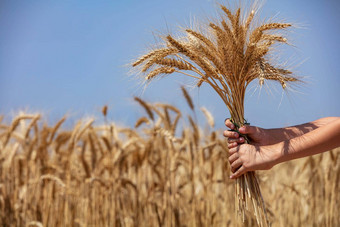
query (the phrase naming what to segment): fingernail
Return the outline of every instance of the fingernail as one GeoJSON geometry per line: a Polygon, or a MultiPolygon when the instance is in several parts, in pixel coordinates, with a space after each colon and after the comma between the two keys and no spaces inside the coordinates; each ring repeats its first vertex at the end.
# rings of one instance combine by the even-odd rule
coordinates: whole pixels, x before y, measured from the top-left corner
{"type": "Polygon", "coordinates": [[[235,126],[233,124],[229,127],[232,129],[234,129],[235,126]]]}
{"type": "Polygon", "coordinates": [[[230,176],[230,179],[233,179],[233,176],[230,176]]]}

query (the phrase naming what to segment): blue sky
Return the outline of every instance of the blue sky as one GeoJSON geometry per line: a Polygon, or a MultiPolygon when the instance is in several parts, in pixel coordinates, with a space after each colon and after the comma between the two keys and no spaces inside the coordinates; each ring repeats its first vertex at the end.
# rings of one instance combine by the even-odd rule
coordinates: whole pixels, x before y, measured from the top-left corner
{"type": "MultiPolygon", "coordinates": [[[[148,46],[155,43],[154,33],[176,33],[181,25],[188,25],[194,17],[201,18],[217,15],[215,2],[208,0],[175,0],[169,1],[157,0],[65,1],[31,0],[19,1],[14,0],[0,2],[0,29],[2,33],[0,40],[0,115],[11,116],[21,110],[29,112],[43,112],[48,119],[56,120],[66,113],[75,119],[87,116],[98,116],[103,105],[109,105],[109,119],[130,126],[143,112],[133,101],[133,96],[137,95],[150,102],[166,102],[177,106],[184,110],[188,110],[180,92],[180,86],[192,83],[191,79],[173,75],[154,83],[143,93],[137,82],[127,75],[130,69],[126,65],[145,51],[148,46]]],[[[260,94],[247,95],[245,117],[253,124],[265,127],[280,127],[307,122],[326,116],[340,116],[339,91],[340,73],[338,69],[340,57],[339,53],[340,47],[339,39],[340,29],[340,2],[335,0],[321,1],[299,0],[268,0],[263,7],[262,18],[269,17],[278,14],[277,18],[285,18],[290,22],[296,22],[301,28],[293,30],[290,36],[295,48],[287,47],[283,54],[290,57],[295,65],[303,61],[295,70],[298,75],[307,76],[307,83],[301,91],[282,95],[281,89],[268,95],[264,89],[260,94]]],[[[214,116],[218,127],[223,127],[223,120],[230,115],[217,95],[206,85],[199,89],[194,89],[190,91],[197,106],[204,106],[210,110],[214,116]]]]}

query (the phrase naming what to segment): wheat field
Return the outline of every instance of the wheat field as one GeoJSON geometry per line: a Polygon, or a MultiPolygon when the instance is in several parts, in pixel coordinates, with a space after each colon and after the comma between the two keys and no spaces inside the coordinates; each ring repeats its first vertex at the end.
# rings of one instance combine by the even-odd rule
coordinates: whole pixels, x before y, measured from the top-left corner
{"type": "MultiPolygon", "coordinates": [[[[183,113],[174,106],[160,103],[150,104],[138,98],[134,99],[144,109],[145,115],[138,119],[134,128],[118,127],[116,123],[107,121],[107,108],[102,109],[106,124],[98,125],[92,120],[79,120],[71,130],[63,126],[65,118],[53,125],[47,125],[41,115],[18,114],[11,122],[5,123],[1,117],[0,135],[0,226],[255,226],[257,221],[250,217],[242,224],[235,213],[234,181],[229,179],[230,170],[228,164],[226,139],[222,137],[223,123],[217,126],[221,130],[213,130],[214,119],[206,108],[196,109],[189,96],[185,96],[192,111],[190,115],[183,113]],[[197,123],[197,114],[206,115],[206,122],[197,123]]],[[[339,226],[340,197],[339,192],[340,160],[339,150],[334,150],[323,154],[278,165],[272,169],[258,174],[270,224],[274,226],[339,226]]]]}

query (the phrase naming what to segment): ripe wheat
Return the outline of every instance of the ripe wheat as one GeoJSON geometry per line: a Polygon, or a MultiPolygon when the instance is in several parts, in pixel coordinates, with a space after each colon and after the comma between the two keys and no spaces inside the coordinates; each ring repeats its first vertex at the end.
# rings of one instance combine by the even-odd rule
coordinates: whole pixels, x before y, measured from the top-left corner
{"type": "MultiPolygon", "coordinates": [[[[139,66],[142,73],[146,73],[145,79],[149,80],[160,74],[169,74],[173,72],[179,73],[196,79],[198,88],[204,83],[209,84],[218,94],[226,105],[230,112],[232,121],[240,128],[244,123],[244,102],[247,86],[257,78],[261,87],[267,79],[279,82],[283,89],[287,89],[288,83],[301,81],[291,71],[274,66],[269,59],[269,53],[273,54],[277,44],[287,44],[287,40],[284,36],[286,29],[292,27],[291,23],[264,23],[257,26],[253,23],[257,10],[253,8],[245,18],[241,18],[242,9],[238,8],[233,12],[225,6],[219,5],[224,13],[219,23],[209,21],[200,25],[206,33],[187,28],[183,37],[175,38],[171,35],[164,36],[163,49],[154,50],[135,61],[132,66],[139,66]],[[165,54],[154,54],[162,50],[165,54]],[[172,68],[164,68],[165,63],[172,68]],[[147,75],[149,68],[154,69],[147,75]]],[[[246,211],[252,203],[254,212],[259,225],[267,225],[265,207],[254,172],[249,172],[237,179],[236,194],[239,199],[238,210],[244,221],[246,211]]]]}
{"type": "MultiPolygon", "coordinates": [[[[146,103],[154,119],[146,113],[137,121],[146,121],[138,129],[119,127],[113,122],[107,122],[103,125],[99,125],[90,120],[82,120],[72,128],[63,125],[66,119],[62,119],[54,125],[43,124],[43,115],[20,115],[14,118],[12,123],[0,122],[0,226],[190,226],[255,226],[257,221],[252,217],[248,218],[244,224],[240,224],[234,213],[233,183],[228,176],[229,171],[226,141],[222,138],[220,131],[204,130],[192,119],[181,117],[186,115],[173,106],[161,103],[155,104],[137,101],[144,108],[146,103]],[[10,131],[11,134],[7,142],[7,136],[10,131]],[[169,117],[164,117],[167,110],[169,117]]],[[[269,222],[273,226],[337,226],[340,208],[339,180],[340,172],[340,154],[337,149],[320,155],[285,163],[274,167],[272,171],[260,172],[259,177],[266,200],[271,202],[266,204],[269,222]]],[[[213,121],[212,116],[207,116],[207,121],[213,121]]]]}

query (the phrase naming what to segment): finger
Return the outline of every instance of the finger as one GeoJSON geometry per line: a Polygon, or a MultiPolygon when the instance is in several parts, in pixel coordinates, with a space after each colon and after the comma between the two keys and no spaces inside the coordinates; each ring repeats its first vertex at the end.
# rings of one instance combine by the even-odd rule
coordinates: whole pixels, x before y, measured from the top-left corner
{"type": "Polygon", "coordinates": [[[240,129],[239,127],[239,132],[243,134],[252,134],[256,133],[257,129],[257,127],[253,126],[246,125],[242,126],[240,129]]]}
{"type": "Polygon", "coordinates": [[[230,138],[236,138],[234,139],[239,138],[239,134],[236,132],[225,130],[223,133],[224,136],[230,138]]]}
{"type": "Polygon", "coordinates": [[[231,122],[229,118],[228,117],[225,121],[225,124],[228,128],[233,129],[235,128],[235,125],[231,122]]]}
{"type": "Polygon", "coordinates": [[[239,146],[235,146],[237,147],[234,147],[230,149],[229,150],[229,156],[233,155],[233,154],[238,152],[239,146]]]}
{"type": "Polygon", "coordinates": [[[238,153],[235,153],[229,157],[229,163],[231,164],[238,159],[239,155],[238,153]]]}
{"type": "Polygon", "coordinates": [[[240,137],[236,139],[232,138],[228,138],[228,143],[234,143],[232,142],[240,143],[244,143],[244,138],[242,137],[240,137]]]}
{"type": "Polygon", "coordinates": [[[235,179],[242,175],[246,172],[246,170],[244,166],[241,166],[237,171],[230,176],[231,179],[235,179]]]}
{"type": "Polygon", "coordinates": [[[228,149],[234,148],[238,146],[239,144],[236,142],[231,142],[233,143],[228,143],[228,149]]]}
{"type": "Polygon", "coordinates": [[[230,164],[232,172],[235,172],[241,165],[242,167],[242,162],[240,158],[236,159],[231,165],[230,164]]]}

